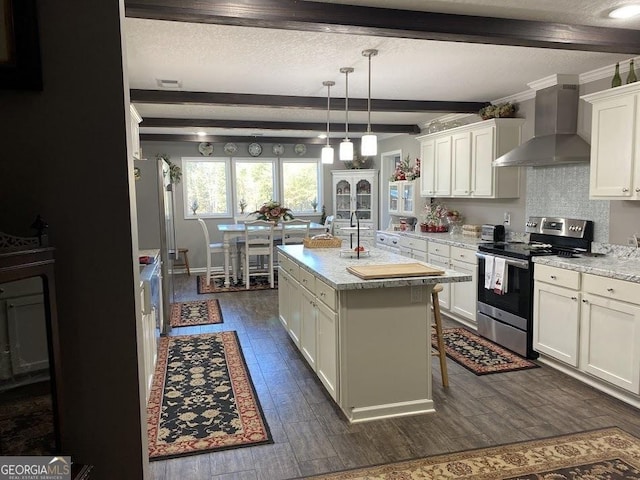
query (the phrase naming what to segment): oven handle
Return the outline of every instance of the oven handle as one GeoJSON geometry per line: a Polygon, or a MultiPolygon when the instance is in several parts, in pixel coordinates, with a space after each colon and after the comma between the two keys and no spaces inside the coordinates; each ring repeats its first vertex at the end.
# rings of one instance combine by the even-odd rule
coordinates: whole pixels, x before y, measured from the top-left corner
{"type": "MultiPolygon", "coordinates": [[[[506,264],[517,268],[524,269],[529,269],[529,262],[522,260],[515,259],[502,256],[493,255],[493,257],[498,258],[503,258],[506,264]]],[[[488,255],[476,252],[476,256],[480,259],[486,259],[488,255]]]]}

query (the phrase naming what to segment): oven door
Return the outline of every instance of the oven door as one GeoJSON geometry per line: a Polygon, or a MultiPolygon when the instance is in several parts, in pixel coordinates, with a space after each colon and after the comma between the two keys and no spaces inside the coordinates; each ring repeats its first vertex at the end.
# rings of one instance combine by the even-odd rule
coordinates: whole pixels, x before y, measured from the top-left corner
{"type": "MultiPolygon", "coordinates": [[[[526,320],[531,318],[532,270],[528,261],[519,259],[494,255],[497,258],[504,258],[507,266],[507,275],[508,279],[507,288],[507,292],[503,294],[495,294],[492,289],[484,289],[485,267],[485,261],[486,255],[482,253],[477,253],[478,261],[478,281],[477,285],[478,293],[478,302],[508,313],[512,315],[526,320]]],[[[524,329],[527,325],[522,325],[517,327],[524,329]]]]}

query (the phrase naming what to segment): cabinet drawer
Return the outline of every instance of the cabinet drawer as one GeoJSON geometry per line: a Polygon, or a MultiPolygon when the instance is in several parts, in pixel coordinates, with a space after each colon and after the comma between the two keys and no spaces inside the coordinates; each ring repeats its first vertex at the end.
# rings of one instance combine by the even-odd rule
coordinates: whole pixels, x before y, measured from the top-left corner
{"type": "Polygon", "coordinates": [[[297,280],[299,280],[300,272],[299,266],[289,259],[282,254],[280,254],[278,259],[279,267],[283,269],[292,277],[297,280]]]}
{"type": "Polygon", "coordinates": [[[456,261],[468,263],[476,265],[477,261],[477,257],[475,255],[475,250],[468,249],[459,247],[451,246],[450,249],[450,257],[452,261],[456,261]]]}
{"type": "Polygon", "coordinates": [[[315,284],[315,289],[317,298],[328,306],[330,309],[335,311],[336,307],[336,294],[335,290],[321,280],[316,279],[315,284]]]}
{"type": "Polygon", "coordinates": [[[28,295],[38,294],[43,292],[43,282],[41,278],[37,277],[30,278],[4,283],[0,285],[0,299],[16,297],[28,295]]]}
{"type": "Polygon", "coordinates": [[[544,265],[535,264],[534,269],[534,278],[535,280],[557,285],[574,290],[580,289],[580,273],[575,271],[544,265]]]}
{"type": "Polygon", "coordinates": [[[433,255],[437,255],[446,257],[450,257],[451,251],[451,246],[433,242],[428,242],[428,253],[433,255]]]}
{"type": "Polygon", "coordinates": [[[635,304],[640,304],[640,284],[626,281],[589,274],[583,274],[583,291],[608,298],[614,299],[635,304]]]}
{"type": "Polygon", "coordinates": [[[313,274],[306,270],[301,268],[299,271],[299,280],[300,284],[307,288],[311,292],[315,294],[315,282],[316,278],[313,274]]]}
{"type": "Polygon", "coordinates": [[[428,243],[426,239],[421,239],[404,236],[400,236],[399,241],[400,246],[423,252],[427,252],[427,245],[428,243]]]}

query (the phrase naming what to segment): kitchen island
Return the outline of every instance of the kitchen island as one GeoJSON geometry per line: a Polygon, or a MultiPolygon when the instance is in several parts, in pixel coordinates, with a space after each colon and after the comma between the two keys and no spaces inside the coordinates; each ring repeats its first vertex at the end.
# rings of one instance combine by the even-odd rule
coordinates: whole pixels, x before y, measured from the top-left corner
{"type": "Polygon", "coordinates": [[[299,245],[279,246],[279,319],[305,359],[351,423],[434,411],[432,396],[430,297],[435,284],[471,281],[471,276],[446,269],[443,275],[364,280],[348,272],[346,267],[367,265],[428,264],[379,249],[374,248],[358,257],[341,256],[339,249],[309,249],[299,245]]]}

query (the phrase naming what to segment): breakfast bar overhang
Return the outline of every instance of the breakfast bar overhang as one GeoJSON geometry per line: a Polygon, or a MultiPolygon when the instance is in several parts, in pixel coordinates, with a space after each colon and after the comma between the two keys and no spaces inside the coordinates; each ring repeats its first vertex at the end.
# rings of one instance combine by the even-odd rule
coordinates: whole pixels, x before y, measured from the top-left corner
{"type": "Polygon", "coordinates": [[[416,276],[365,280],[347,271],[347,267],[373,265],[393,267],[402,264],[429,265],[409,258],[375,248],[360,255],[342,255],[339,249],[327,248],[313,249],[294,245],[279,247],[279,316],[281,322],[307,362],[351,423],[434,411],[431,374],[431,293],[435,284],[470,281],[472,276],[449,270],[438,276],[416,276]]]}

